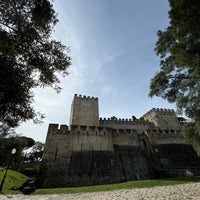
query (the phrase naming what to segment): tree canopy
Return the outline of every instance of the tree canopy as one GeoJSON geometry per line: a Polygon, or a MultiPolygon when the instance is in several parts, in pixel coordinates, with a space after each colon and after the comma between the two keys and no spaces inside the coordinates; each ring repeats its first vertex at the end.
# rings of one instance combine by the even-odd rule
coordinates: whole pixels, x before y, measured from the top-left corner
{"type": "Polygon", "coordinates": [[[11,127],[15,127],[19,125],[19,123],[28,120],[38,121],[44,116],[34,109],[32,104],[34,100],[33,88],[49,86],[53,88],[58,92],[60,91],[58,73],[64,76],[68,74],[68,68],[71,63],[70,58],[66,53],[70,49],[59,42],[51,38],[51,34],[54,29],[54,27],[58,21],[57,16],[53,8],[52,3],[48,0],[1,0],[0,3],[0,123],[9,125],[11,127]]]}
{"type": "MultiPolygon", "coordinates": [[[[194,126],[186,125],[183,129],[186,140],[192,144],[196,143],[198,139],[200,145],[200,0],[169,0],[170,8],[169,13],[170,25],[163,31],[159,30],[157,33],[158,38],[155,49],[156,54],[160,57],[160,70],[151,81],[149,96],[159,96],[167,100],[171,103],[175,102],[177,106],[177,110],[179,114],[184,113],[187,117],[191,119],[194,126]],[[194,137],[189,136],[188,131],[196,136],[194,137]]],[[[198,151],[200,156],[200,150],[198,151]]]]}
{"type": "Polygon", "coordinates": [[[16,134],[14,130],[6,126],[1,126],[0,129],[0,166],[4,166],[8,165],[9,162],[11,157],[11,151],[14,147],[16,149],[16,153],[13,160],[15,160],[15,162],[21,162],[25,159],[24,158],[23,150],[31,147],[35,145],[35,141],[31,138],[23,136],[21,136],[18,134],[16,134]]]}
{"type": "Polygon", "coordinates": [[[30,149],[29,153],[26,153],[25,158],[26,161],[38,161],[38,162],[42,160],[43,153],[44,149],[44,144],[38,141],[30,148],[30,149]]]}

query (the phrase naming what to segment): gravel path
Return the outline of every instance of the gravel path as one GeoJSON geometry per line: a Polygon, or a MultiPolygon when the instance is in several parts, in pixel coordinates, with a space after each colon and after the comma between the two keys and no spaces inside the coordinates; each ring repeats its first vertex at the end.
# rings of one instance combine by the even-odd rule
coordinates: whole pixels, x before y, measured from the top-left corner
{"type": "Polygon", "coordinates": [[[200,200],[200,183],[188,183],[190,184],[186,184],[171,186],[159,186],[151,188],[135,189],[126,189],[104,192],[83,193],[75,194],[59,194],[51,195],[0,195],[0,199],[2,200],[6,200],[10,199],[15,200],[55,200],[53,199],[60,200],[116,200],[170,200],[200,200]]]}

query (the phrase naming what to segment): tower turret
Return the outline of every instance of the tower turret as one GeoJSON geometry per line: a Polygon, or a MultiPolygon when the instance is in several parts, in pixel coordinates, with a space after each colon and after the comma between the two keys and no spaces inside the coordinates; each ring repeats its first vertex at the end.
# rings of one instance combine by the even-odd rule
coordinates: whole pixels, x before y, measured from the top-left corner
{"type": "Polygon", "coordinates": [[[74,97],[71,107],[70,120],[69,125],[77,125],[94,126],[99,126],[99,113],[98,102],[98,98],[90,97],[83,96],[75,94],[74,97]]]}

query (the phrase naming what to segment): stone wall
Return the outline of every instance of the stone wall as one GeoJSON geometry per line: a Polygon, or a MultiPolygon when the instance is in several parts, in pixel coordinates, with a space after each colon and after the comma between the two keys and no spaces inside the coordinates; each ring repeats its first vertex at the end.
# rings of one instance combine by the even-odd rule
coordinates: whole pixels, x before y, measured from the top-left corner
{"type": "Polygon", "coordinates": [[[148,112],[139,120],[134,117],[131,119],[119,119],[115,117],[99,119],[98,99],[93,97],[79,96],[75,95],[71,109],[70,126],[54,124],[49,125],[45,146],[42,166],[44,179],[41,187],[56,187],[77,186],[103,184],[110,183],[114,183],[131,180],[158,178],[161,177],[184,175],[188,172],[196,175],[200,175],[200,161],[196,154],[192,149],[190,145],[186,144],[181,134],[181,126],[173,110],[167,109],[153,109],[148,112]]]}
{"type": "Polygon", "coordinates": [[[138,134],[136,129],[113,129],[112,134],[113,144],[116,145],[126,145],[139,146],[139,143],[137,135],[138,134]]]}
{"type": "Polygon", "coordinates": [[[47,164],[44,181],[41,187],[57,187],[74,186],[91,185],[113,183],[132,180],[157,178],[165,176],[173,176],[184,175],[188,172],[196,175],[200,174],[199,160],[195,153],[190,146],[186,144],[181,135],[180,131],[158,130],[160,129],[148,130],[141,132],[136,129],[116,129],[92,126],[80,126],[72,125],[69,132],[68,127],[63,125],[59,128],[58,124],[51,124],[50,123],[45,146],[44,157],[44,161],[47,164]]]}
{"type": "Polygon", "coordinates": [[[155,150],[152,155],[155,164],[156,162],[157,164],[157,169],[160,168],[159,170],[163,176],[171,177],[180,176],[196,175],[196,176],[200,174],[200,159],[194,151],[191,145],[185,144],[178,144],[168,143],[170,144],[165,143],[167,144],[155,145],[152,144],[152,149],[156,149],[155,150]]]}
{"type": "Polygon", "coordinates": [[[165,130],[160,130],[154,129],[156,130],[147,130],[145,131],[148,136],[149,140],[149,141],[152,145],[157,144],[155,145],[168,144],[186,144],[186,143],[181,133],[181,131],[165,130]]]}
{"type": "Polygon", "coordinates": [[[110,117],[112,118],[100,118],[99,122],[99,126],[108,127],[115,129],[131,129],[144,130],[150,128],[155,128],[154,124],[150,122],[142,120],[136,119],[124,119],[119,118],[119,119],[115,117],[110,117]]]}
{"type": "Polygon", "coordinates": [[[160,129],[167,130],[181,130],[181,125],[178,120],[174,111],[175,110],[169,109],[157,109],[153,108],[142,117],[146,120],[144,121],[146,121],[154,123],[154,125],[160,129]]]}
{"type": "Polygon", "coordinates": [[[74,186],[93,185],[113,183],[124,182],[124,181],[144,179],[150,179],[154,177],[154,175],[148,160],[143,152],[138,148],[123,146],[115,146],[115,151],[111,152],[112,151],[93,151],[73,152],[71,162],[71,166],[69,171],[64,180],[66,186],[74,186]]]}
{"type": "Polygon", "coordinates": [[[42,170],[44,174],[44,180],[42,186],[45,187],[56,187],[61,186],[63,185],[62,180],[66,173],[69,169],[71,156],[72,152],[72,138],[70,133],[68,129],[68,126],[64,125],[59,126],[58,124],[50,124],[48,130],[44,151],[43,158],[42,170]]]}
{"type": "Polygon", "coordinates": [[[79,96],[75,94],[71,107],[70,117],[70,121],[69,126],[73,125],[77,125],[94,126],[98,126],[99,124],[99,113],[98,102],[98,98],[82,96],[80,94],[79,96]]]}
{"type": "Polygon", "coordinates": [[[71,125],[72,144],[72,150],[75,151],[113,151],[112,131],[111,129],[103,127],[87,126],[79,126],[73,125],[72,127],[71,125]]]}

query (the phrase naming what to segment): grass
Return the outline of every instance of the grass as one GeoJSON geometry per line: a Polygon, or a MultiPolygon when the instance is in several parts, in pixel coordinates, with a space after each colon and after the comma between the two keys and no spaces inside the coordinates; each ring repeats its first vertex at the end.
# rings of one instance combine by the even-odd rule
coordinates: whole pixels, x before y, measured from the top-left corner
{"type": "MultiPolygon", "coordinates": [[[[102,185],[92,186],[80,187],[60,188],[41,189],[37,189],[33,194],[41,194],[39,195],[48,194],[58,194],[63,193],[67,194],[72,193],[95,192],[100,191],[108,191],[122,189],[144,188],[147,188],[157,186],[161,186],[174,185],[187,183],[194,182],[200,182],[200,177],[177,177],[175,178],[163,179],[147,180],[131,181],[122,183],[112,184],[102,185]]],[[[27,178],[26,176],[15,171],[9,170],[8,171],[3,188],[2,192],[5,194],[13,194],[20,193],[19,191],[15,191],[9,190],[12,186],[17,186],[22,184],[27,178]]],[[[4,173],[5,175],[5,170],[0,169],[0,181],[2,180],[4,173]]]]}
{"type": "Polygon", "coordinates": [[[122,189],[144,188],[147,188],[157,186],[161,186],[174,185],[187,183],[194,182],[200,182],[200,177],[178,177],[176,178],[163,179],[149,180],[131,181],[122,183],[105,185],[89,186],[85,187],[81,187],[61,188],[41,189],[35,190],[37,191],[33,193],[36,194],[56,194],[63,193],[67,194],[72,193],[70,194],[77,193],[88,192],[107,191],[122,189]]]}
{"type": "MultiPolygon", "coordinates": [[[[8,170],[4,184],[2,189],[2,193],[11,193],[15,192],[13,191],[8,190],[13,186],[18,186],[22,184],[27,178],[28,177],[22,174],[12,170],[8,170]]],[[[2,180],[6,170],[4,169],[0,169],[0,184],[2,180]]]]}

